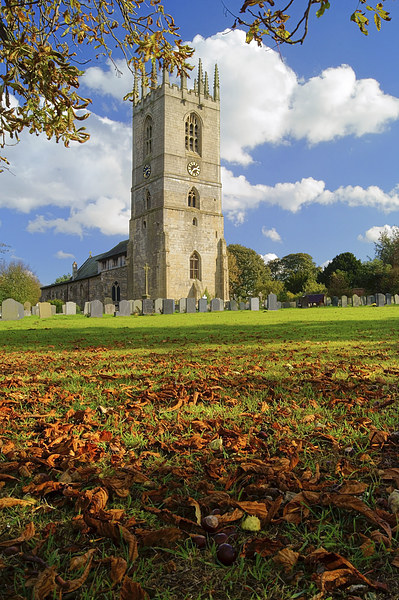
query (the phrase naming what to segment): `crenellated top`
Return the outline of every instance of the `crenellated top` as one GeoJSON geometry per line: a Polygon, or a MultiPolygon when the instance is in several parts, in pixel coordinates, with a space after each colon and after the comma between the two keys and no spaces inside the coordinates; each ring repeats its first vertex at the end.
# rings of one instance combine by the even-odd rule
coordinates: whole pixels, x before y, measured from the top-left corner
{"type": "Polygon", "coordinates": [[[220,86],[218,65],[215,65],[214,74],[213,94],[210,93],[208,73],[203,70],[202,60],[199,58],[197,77],[194,81],[193,89],[188,89],[187,75],[182,74],[180,80],[180,87],[176,84],[170,84],[169,72],[165,69],[163,71],[161,84],[158,83],[158,75],[155,64],[153,62],[148,84],[144,78],[135,73],[134,78],[134,106],[139,105],[142,101],[151,96],[154,91],[160,89],[165,86],[172,87],[180,90],[183,100],[186,95],[195,95],[198,99],[199,105],[203,100],[220,101],[220,86]],[[139,79],[141,79],[141,95],[139,92],[139,79]]]}

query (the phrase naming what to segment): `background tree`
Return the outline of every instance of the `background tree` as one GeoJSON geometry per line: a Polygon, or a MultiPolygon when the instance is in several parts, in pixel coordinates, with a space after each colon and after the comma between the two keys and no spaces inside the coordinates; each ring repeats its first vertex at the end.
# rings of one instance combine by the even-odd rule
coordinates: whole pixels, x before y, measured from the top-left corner
{"type": "Polygon", "coordinates": [[[230,293],[231,297],[245,299],[249,297],[257,296],[261,293],[265,296],[272,292],[278,293],[283,287],[271,279],[270,270],[261,257],[256,251],[238,244],[233,244],[228,246],[228,252],[233,258],[229,258],[229,265],[232,264],[234,269],[232,279],[230,276],[230,293]]]}
{"type": "Polygon", "coordinates": [[[71,275],[69,273],[58,277],[56,279],[53,283],[54,284],[65,282],[70,280],[71,279],[71,275]]]}
{"type": "Polygon", "coordinates": [[[391,273],[392,269],[391,265],[384,264],[380,259],[374,259],[374,260],[363,262],[358,274],[358,286],[364,288],[367,294],[384,293],[389,292],[391,287],[391,273]]]}
{"type": "Polygon", "coordinates": [[[285,290],[295,295],[305,292],[309,293],[318,291],[325,288],[317,283],[317,277],[320,270],[316,265],[310,255],[306,253],[292,253],[280,259],[275,259],[268,263],[271,273],[272,278],[282,282],[284,284],[285,290]]]}
{"type": "Polygon", "coordinates": [[[40,288],[40,284],[36,276],[30,271],[29,267],[21,262],[14,261],[7,264],[0,262],[0,303],[8,298],[12,298],[17,301],[23,303],[28,301],[32,304],[36,304],[40,297],[41,292],[40,288]]]}
{"type": "Polygon", "coordinates": [[[329,296],[335,296],[350,295],[352,290],[352,285],[348,273],[344,271],[338,269],[331,273],[328,279],[328,283],[327,287],[329,296]]]}
{"type": "MultiPolygon", "coordinates": [[[[339,271],[341,272],[340,278],[343,284],[342,273],[346,273],[346,279],[347,283],[345,287],[349,288],[355,286],[357,282],[357,276],[361,268],[362,262],[356,258],[354,254],[350,252],[344,252],[346,253],[341,253],[334,257],[332,261],[318,274],[317,280],[328,288],[332,286],[331,279],[332,274],[339,271]]],[[[334,284],[336,286],[337,279],[334,284]]],[[[340,294],[332,294],[336,296],[340,294]]]]}
{"type": "MultiPolygon", "coordinates": [[[[86,54],[94,59],[101,55],[111,58],[116,49],[123,53],[130,69],[141,74],[142,78],[147,81],[146,67],[148,63],[170,70],[176,68],[178,73],[185,72],[191,68],[186,61],[194,51],[182,43],[172,16],[166,13],[160,0],[88,0],[84,3],[65,0],[41,0],[37,2],[25,2],[21,0],[7,0],[0,3],[0,147],[4,146],[10,138],[16,140],[24,128],[35,134],[43,132],[50,138],[55,137],[67,146],[71,140],[85,142],[89,136],[80,122],[88,116],[86,109],[91,100],[78,95],[79,80],[83,73],[77,59],[82,45],[92,47],[86,54]]],[[[134,89],[126,98],[131,98],[134,93],[134,89]]]]}
{"type": "MultiPolygon", "coordinates": [[[[260,46],[265,36],[270,36],[276,43],[302,44],[307,36],[310,20],[313,15],[320,17],[330,8],[330,0],[308,0],[300,2],[296,0],[291,0],[287,2],[283,0],[245,0],[240,11],[240,15],[235,18],[233,28],[240,26],[247,29],[247,43],[255,40],[260,46]]],[[[354,12],[349,9],[348,16],[359,28],[363,34],[368,35],[369,17],[373,17],[374,23],[377,29],[381,30],[381,20],[390,21],[389,13],[384,8],[385,0],[381,0],[377,3],[360,0],[354,12]]]]}
{"type": "Polygon", "coordinates": [[[383,231],[381,233],[379,239],[375,244],[375,252],[376,258],[382,261],[385,265],[389,264],[393,267],[399,267],[399,227],[393,227],[390,233],[383,231]]]}

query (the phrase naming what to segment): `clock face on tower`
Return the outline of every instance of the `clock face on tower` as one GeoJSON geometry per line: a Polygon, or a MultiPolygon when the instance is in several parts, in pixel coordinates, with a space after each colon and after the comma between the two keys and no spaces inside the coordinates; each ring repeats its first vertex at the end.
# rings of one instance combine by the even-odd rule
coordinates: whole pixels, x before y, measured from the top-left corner
{"type": "Polygon", "coordinates": [[[150,164],[145,164],[143,168],[143,175],[145,179],[148,179],[150,177],[151,173],[151,168],[150,164]]]}
{"type": "Polygon", "coordinates": [[[195,177],[199,176],[200,172],[200,165],[195,161],[190,161],[187,166],[188,173],[192,176],[195,177]]]}

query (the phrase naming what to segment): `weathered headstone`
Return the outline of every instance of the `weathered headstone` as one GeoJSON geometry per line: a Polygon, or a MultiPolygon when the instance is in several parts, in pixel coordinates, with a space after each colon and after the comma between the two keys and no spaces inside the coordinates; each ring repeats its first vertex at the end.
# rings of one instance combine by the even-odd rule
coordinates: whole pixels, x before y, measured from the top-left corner
{"type": "Polygon", "coordinates": [[[160,314],[162,313],[163,303],[163,299],[159,298],[156,298],[154,302],[154,312],[158,314],[160,314]]]}
{"type": "Polygon", "coordinates": [[[229,310],[233,311],[237,311],[238,309],[238,305],[236,300],[235,299],[231,299],[229,303],[229,310]]]}
{"type": "Polygon", "coordinates": [[[175,303],[174,299],[163,299],[162,310],[163,314],[174,314],[175,310],[175,303]]]}
{"type": "Polygon", "coordinates": [[[108,304],[113,304],[114,302],[112,298],[110,297],[105,297],[104,300],[104,306],[108,304]]]}
{"type": "Polygon", "coordinates": [[[367,305],[371,305],[375,303],[375,297],[374,295],[370,295],[368,296],[367,297],[367,305]]]}
{"type": "Polygon", "coordinates": [[[325,305],[327,306],[331,306],[331,298],[327,296],[326,295],[325,301],[325,305]]]}
{"type": "Polygon", "coordinates": [[[24,308],[22,304],[10,298],[3,301],[2,306],[2,320],[6,321],[7,320],[18,320],[24,317],[24,308]]]}
{"type": "Polygon", "coordinates": [[[251,297],[249,300],[249,306],[251,311],[259,311],[259,297],[251,297]]]}
{"type": "Polygon", "coordinates": [[[144,302],[140,299],[136,299],[138,300],[133,300],[133,309],[132,314],[142,314],[142,302],[144,302]]]}
{"type": "Polygon", "coordinates": [[[240,302],[239,305],[239,310],[246,310],[247,308],[247,306],[245,302],[240,302]]]}
{"type": "Polygon", "coordinates": [[[90,305],[91,303],[86,301],[84,305],[84,315],[90,315],[90,305]]]}
{"type": "Polygon", "coordinates": [[[222,299],[218,298],[214,298],[211,300],[210,307],[211,312],[222,311],[224,310],[224,304],[222,299]]]}
{"type": "Polygon", "coordinates": [[[24,316],[31,316],[32,312],[31,311],[32,307],[30,302],[28,301],[27,301],[23,304],[24,312],[24,316]]]}
{"type": "Polygon", "coordinates": [[[360,298],[357,294],[353,294],[352,299],[352,303],[353,307],[359,307],[361,299],[360,298]]]}
{"type": "Polygon", "coordinates": [[[191,297],[190,297],[186,299],[186,312],[189,313],[195,313],[196,311],[196,299],[191,297]]]}
{"type": "Polygon", "coordinates": [[[35,316],[39,316],[39,309],[38,305],[36,305],[32,307],[32,315],[35,316]]]}
{"type": "Polygon", "coordinates": [[[39,317],[42,318],[48,318],[52,317],[52,311],[50,303],[46,302],[39,302],[38,305],[39,313],[39,317]]]}
{"type": "Polygon", "coordinates": [[[186,303],[187,299],[185,298],[181,298],[179,301],[179,312],[182,313],[186,312],[186,303]]]}
{"type": "Polygon", "coordinates": [[[341,298],[341,306],[343,307],[347,307],[348,305],[348,299],[346,295],[342,295],[341,298]]]}
{"type": "Polygon", "coordinates": [[[385,304],[385,295],[381,293],[377,293],[376,296],[376,303],[378,307],[384,306],[385,304]]]}
{"type": "Polygon", "coordinates": [[[337,296],[333,296],[332,301],[332,306],[337,307],[339,306],[339,298],[337,296]]]}
{"type": "Polygon", "coordinates": [[[51,316],[55,316],[57,313],[57,307],[54,305],[50,305],[51,311],[51,316]]]}
{"type": "Polygon", "coordinates": [[[397,294],[395,294],[394,297],[394,302],[395,304],[399,304],[399,295],[397,294]]]}
{"type": "Polygon", "coordinates": [[[96,318],[103,317],[103,305],[101,301],[99,300],[94,300],[90,302],[90,315],[92,318],[96,318]]]}
{"type": "Polygon", "coordinates": [[[121,300],[119,303],[119,311],[117,312],[117,316],[130,316],[131,314],[131,302],[127,300],[121,300]]]}
{"type": "Polygon", "coordinates": [[[388,293],[385,295],[386,299],[386,303],[387,305],[391,305],[392,303],[392,295],[389,293],[388,293]]]}
{"type": "Polygon", "coordinates": [[[64,303],[61,308],[62,310],[62,314],[64,314],[65,316],[66,312],[66,306],[64,303]]]}
{"type": "Polygon", "coordinates": [[[277,310],[279,310],[282,308],[282,304],[281,301],[277,301],[276,306],[277,306],[277,310]]]}
{"type": "Polygon", "coordinates": [[[268,310],[278,310],[277,303],[277,298],[276,294],[272,293],[270,293],[267,298],[267,306],[268,310]]]}
{"type": "Polygon", "coordinates": [[[64,306],[65,306],[65,314],[68,315],[76,315],[76,303],[71,301],[67,301],[64,306]]]}
{"type": "Polygon", "coordinates": [[[154,313],[154,301],[151,299],[147,298],[142,300],[142,314],[145,315],[150,315],[154,313]]]}
{"type": "Polygon", "coordinates": [[[208,310],[208,303],[206,298],[200,298],[198,302],[198,311],[201,312],[207,312],[208,310]]]}
{"type": "Polygon", "coordinates": [[[106,303],[104,307],[104,311],[106,315],[114,315],[115,313],[115,305],[112,303],[106,303]]]}

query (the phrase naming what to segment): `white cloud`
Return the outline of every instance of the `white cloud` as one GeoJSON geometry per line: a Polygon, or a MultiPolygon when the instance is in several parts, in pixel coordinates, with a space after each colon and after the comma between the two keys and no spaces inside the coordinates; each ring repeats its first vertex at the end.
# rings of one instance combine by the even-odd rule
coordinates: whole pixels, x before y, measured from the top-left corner
{"type": "Polygon", "coordinates": [[[82,78],[82,84],[102,95],[109,95],[117,99],[122,100],[124,96],[132,90],[133,84],[133,75],[127,66],[126,61],[121,59],[114,61],[108,60],[106,69],[99,67],[89,67],[82,78]]]}
{"type": "Polygon", "coordinates": [[[278,256],[274,253],[267,253],[263,255],[260,255],[265,263],[266,264],[271,261],[278,258],[278,256]]]}
{"type": "Polygon", "coordinates": [[[35,218],[29,222],[28,229],[31,233],[52,230],[57,233],[67,233],[82,236],[86,229],[96,228],[105,234],[119,234],[127,237],[130,210],[131,156],[131,129],[129,125],[92,115],[87,123],[92,137],[86,144],[71,143],[70,149],[50,141],[43,136],[32,136],[24,131],[20,145],[6,149],[11,163],[11,170],[2,174],[2,192],[0,198],[0,208],[8,208],[27,213],[36,212],[35,218]],[[49,212],[48,206],[67,211],[67,215],[53,217],[49,212]],[[46,215],[37,212],[46,207],[46,215]]]}
{"type": "Polygon", "coordinates": [[[267,229],[264,225],[262,228],[262,234],[266,237],[275,242],[281,242],[282,240],[280,235],[276,230],[275,228],[269,229],[267,229]]]}
{"type": "Polygon", "coordinates": [[[374,243],[378,241],[380,237],[381,233],[385,233],[389,236],[398,231],[398,226],[391,226],[387,224],[383,226],[374,226],[367,230],[364,235],[359,235],[357,239],[360,241],[368,243],[374,243]]]}
{"type": "Polygon", "coordinates": [[[74,259],[75,257],[72,253],[68,253],[63,251],[64,250],[58,250],[54,256],[59,259],[74,259]]]}

